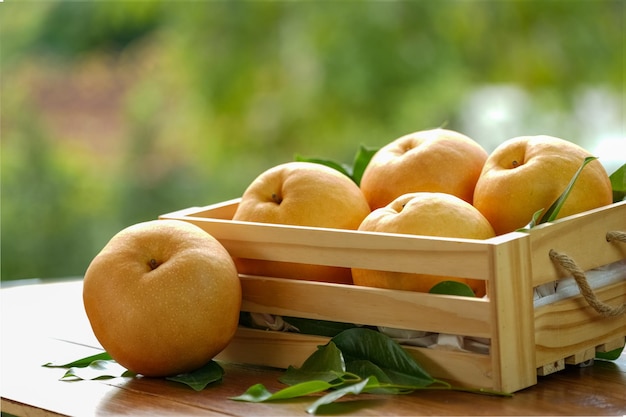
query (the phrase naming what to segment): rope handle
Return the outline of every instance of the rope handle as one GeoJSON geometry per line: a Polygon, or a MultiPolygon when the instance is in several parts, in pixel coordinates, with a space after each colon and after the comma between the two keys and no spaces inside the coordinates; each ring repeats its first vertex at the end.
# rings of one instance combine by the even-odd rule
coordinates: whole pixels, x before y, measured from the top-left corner
{"type": "MultiPolygon", "coordinates": [[[[551,249],[549,255],[552,261],[557,263],[566,270],[572,274],[578,286],[581,293],[587,302],[596,312],[605,317],[615,317],[626,314],[626,302],[619,306],[613,307],[599,300],[589,285],[584,271],[568,256],[551,249]]],[[[616,231],[609,231],[606,235],[607,242],[617,241],[626,243],[626,232],[616,231]]]]}

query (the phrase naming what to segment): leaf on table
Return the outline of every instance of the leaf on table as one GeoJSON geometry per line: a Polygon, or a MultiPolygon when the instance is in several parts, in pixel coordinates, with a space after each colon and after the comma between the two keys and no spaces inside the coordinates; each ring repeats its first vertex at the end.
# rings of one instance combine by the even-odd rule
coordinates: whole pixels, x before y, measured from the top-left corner
{"type": "Polygon", "coordinates": [[[206,388],[209,384],[221,381],[224,374],[224,370],[216,361],[212,360],[201,368],[191,372],[165,378],[168,380],[184,384],[192,388],[196,391],[201,391],[206,388]]]}
{"type": "Polygon", "coordinates": [[[388,375],[378,366],[372,362],[368,360],[360,359],[362,360],[353,360],[348,363],[347,371],[356,375],[367,375],[370,377],[374,377],[378,380],[385,383],[390,383],[392,382],[388,375]]]}
{"type": "Polygon", "coordinates": [[[41,366],[47,367],[60,368],[85,367],[89,366],[93,362],[97,360],[112,360],[111,356],[107,352],[103,352],[98,354],[92,355],[67,363],[61,363],[49,362],[41,366]]]}
{"type": "Polygon", "coordinates": [[[134,376],[135,374],[120,365],[116,361],[110,360],[96,360],[91,362],[88,366],[82,367],[71,367],[60,380],[86,380],[107,379],[121,377],[134,376]]]}
{"type": "Polygon", "coordinates": [[[234,397],[230,397],[230,399],[238,401],[254,402],[256,403],[260,402],[282,400],[296,398],[322,392],[330,389],[336,386],[326,381],[316,380],[312,380],[289,386],[274,393],[269,392],[265,386],[261,384],[256,384],[252,386],[241,395],[234,397]]]}
{"type": "Polygon", "coordinates": [[[256,403],[266,401],[271,398],[272,394],[264,385],[259,383],[251,386],[242,394],[234,397],[230,397],[230,399],[238,401],[252,402],[256,403]]]}
{"type": "Polygon", "coordinates": [[[300,368],[296,368],[292,366],[288,368],[283,376],[279,378],[279,381],[288,385],[293,385],[307,381],[316,380],[322,380],[330,383],[337,380],[345,373],[346,369],[344,359],[341,352],[331,340],[327,345],[321,346],[311,355],[308,357],[300,368]]]}
{"type": "Polygon", "coordinates": [[[250,387],[243,394],[229,399],[240,401],[261,402],[290,399],[328,392],[306,409],[308,413],[315,414],[321,406],[327,405],[348,394],[359,394],[363,392],[375,394],[407,394],[417,390],[455,390],[483,394],[505,396],[512,395],[488,390],[455,388],[446,382],[434,379],[398,344],[390,338],[379,332],[365,328],[351,328],[334,337],[325,346],[320,346],[303,364],[300,368],[290,367],[280,381],[290,386],[272,394],[263,384],[256,384],[250,387]]]}
{"type": "MultiPolygon", "coordinates": [[[[57,363],[51,362],[41,365],[46,367],[63,368],[69,369],[60,379],[65,381],[83,380],[106,379],[121,377],[131,377],[137,375],[133,372],[128,370],[119,364],[106,352],[82,358],[66,363],[57,363]]],[[[184,384],[192,388],[197,391],[200,391],[210,384],[222,380],[224,373],[223,369],[216,361],[212,361],[198,369],[191,372],[165,378],[165,379],[184,384]]]]}
{"type": "Polygon", "coordinates": [[[374,380],[374,384],[378,386],[378,381],[375,381],[375,377],[367,378],[359,382],[347,385],[333,391],[332,391],[316,400],[313,404],[306,409],[307,413],[312,414],[316,414],[319,408],[324,405],[330,404],[343,397],[349,394],[360,394],[367,387],[371,380],[374,380]]]}
{"type": "Polygon", "coordinates": [[[323,392],[337,386],[326,381],[316,380],[306,381],[295,385],[289,386],[273,394],[269,399],[276,400],[281,400],[294,398],[323,392]]]}
{"type": "MultiPolygon", "coordinates": [[[[430,385],[436,381],[395,341],[379,332],[365,328],[353,328],[345,331],[331,339],[337,346],[342,353],[346,362],[346,367],[350,369],[349,362],[360,360],[367,360],[376,365],[394,384],[415,386],[422,387],[430,385]]],[[[366,378],[371,375],[358,375],[362,378],[366,378]]]]}

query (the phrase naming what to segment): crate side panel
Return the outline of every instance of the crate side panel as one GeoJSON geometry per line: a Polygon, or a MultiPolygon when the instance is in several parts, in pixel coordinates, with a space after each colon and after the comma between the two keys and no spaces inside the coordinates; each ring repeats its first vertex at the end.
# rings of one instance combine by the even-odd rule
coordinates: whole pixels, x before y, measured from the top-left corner
{"type": "MultiPolygon", "coordinates": [[[[536,308],[535,311],[535,336],[537,356],[536,365],[539,367],[599,346],[611,341],[621,336],[626,336],[626,315],[610,318],[603,317],[590,307],[581,295],[536,308]]],[[[601,300],[609,305],[616,306],[626,302],[626,280],[595,290],[596,296],[601,300]]]]}
{"type": "Polygon", "coordinates": [[[596,346],[596,351],[599,352],[609,352],[613,350],[619,349],[625,346],[626,344],[626,335],[624,335],[617,338],[602,344],[603,345],[596,346]]]}
{"type": "Polygon", "coordinates": [[[495,389],[491,359],[489,355],[484,355],[472,353],[412,347],[404,347],[407,352],[413,356],[420,365],[430,374],[435,378],[442,379],[454,385],[471,388],[495,389]]]}
{"type": "Polygon", "coordinates": [[[234,257],[346,267],[354,267],[402,272],[411,272],[480,279],[487,279],[489,268],[487,256],[489,245],[486,241],[463,239],[432,238],[408,235],[395,235],[379,233],[369,233],[345,230],[240,222],[185,216],[180,219],[197,225],[220,241],[234,257]]]}
{"type": "Polygon", "coordinates": [[[243,294],[242,311],[255,312],[358,324],[427,331],[487,338],[491,336],[490,308],[487,300],[473,298],[426,294],[411,292],[305,281],[300,281],[276,278],[267,278],[241,275],[243,294]]]}
{"type": "MultiPolygon", "coordinates": [[[[231,343],[215,358],[218,360],[237,363],[242,363],[286,369],[290,366],[300,367],[304,362],[319,346],[327,343],[330,338],[292,333],[258,330],[240,327],[231,343]]],[[[479,354],[402,346],[433,378],[445,380],[456,385],[473,388],[480,388],[493,389],[489,356],[479,354]]]]}
{"type": "Polygon", "coordinates": [[[286,332],[268,331],[239,327],[234,337],[226,348],[215,359],[223,361],[281,368],[286,368],[292,365],[298,367],[316,350],[318,346],[326,344],[330,338],[319,336],[295,334],[286,332]]]}
{"type": "Polygon", "coordinates": [[[195,215],[199,217],[212,218],[226,220],[232,220],[233,217],[238,207],[240,201],[240,197],[236,199],[230,200],[215,204],[207,207],[195,215]]]}
{"type": "Polygon", "coordinates": [[[174,218],[180,219],[182,217],[210,218],[224,220],[232,220],[235,212],[241,199],[239,197],[235,199],[229,200],[201,207],[193,207],[165,214],[159,216],[160,219],[174,218]]]}
{"type": "Polygon", "coordinates": [[[494,386],[499,390],[513,392],[536,384],[536,376],[534,346],[534,327],[533,318],[532,285],[529,237],[512,241],[505,245],[494,246],[493,267],[493,279],[488,282],[488,295],[491,301],[493,324],[493,334],[491,346],[491,354],[493,362],[494,386]]]}
{"type": "Polygon", "coordinates": [[[607,231],[626,231],[626,202],[621,202],[559,220],[551,224],[542,225],[530,230],[531,241],[533,276],[533,286],[537,286],[563,277],[563,273],[555,266],[549,257],[549,250],[553,249],[560,253],[564,253],[573,259],[582,270],[587,270],[612,263],[621,259],[626,259],[626,244],[618,242],[606,242],[606,235],[607,231]]]}

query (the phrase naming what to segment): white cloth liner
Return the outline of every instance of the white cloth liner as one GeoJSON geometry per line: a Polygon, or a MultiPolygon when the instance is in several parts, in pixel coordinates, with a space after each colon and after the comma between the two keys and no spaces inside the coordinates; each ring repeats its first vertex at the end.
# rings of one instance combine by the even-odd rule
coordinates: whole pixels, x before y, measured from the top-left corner
{"type": "MultiPolygon", "coordinates": [[[[535,308],[555,302],[573,296],[578,295],[580,292],[574,278],[568,277],[558,281],[556,285],[552,283],[545,284],[534,289],[534,304],[535,308]]],[[[593,290],[621,281],[626,280],[626,259],[585,272],[587,280],[593,290]]]]}
{"type": "MultiPolygon", "coordinates": [[[[453,335],[378,327],[381,332],[391,337],[401,344],[439,349],[481,353],[489,353],[490,339],[475,338],[453,335]]],[[[580,292],[574,278],[572,276],[534,288],[534,307],[544,306],[579,294],[580,292]]],[[[600,288],[626,279],[626,259],[585,272],[587,280],[592,289],[600,288]]]]}

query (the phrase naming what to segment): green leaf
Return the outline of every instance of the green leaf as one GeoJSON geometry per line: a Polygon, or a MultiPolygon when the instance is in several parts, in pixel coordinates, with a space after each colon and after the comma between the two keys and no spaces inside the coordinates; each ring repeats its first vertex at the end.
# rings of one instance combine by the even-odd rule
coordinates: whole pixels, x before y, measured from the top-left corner
{"type": "MultiPolygon", "coordinates": [[[[317,400],[309,407],[305,410],[310,414],[315,414],[319,407],[332,403],[346,395],[351,394],[360,394],[370,383],[370,378],[367,378],[359,382],[346,385],[327,394],[321,397],[317,400]]],[[[378,385],[378,381],[374,381],[373,384],[378,385]]],[[[371,378],[374,380],[376,378],[371,378]]]]}
{"type": "Polygon", "coordinates": [[[165,378],[168,380],[185,384],[197,391],[200,391],[206,388],[209,384],[221,381],[224,374],[224,369],[215,361],[213,360],[202,367],[192,372],[165,378]]]}
{"type": "Polygon", "coordinates": [[[321,346],[311,355],[309,356],[300,368],[290,366],[279,380],[288,385],[293,385],[307,381],[314,380],[320,380],[328,382],[336,381],[339,377],[345,373],[346,369],[343,356],[341,352],[331,340],[327,345],[321,346]]]}
{"type": "Polygon", "coordinates": [[[49,362],[41,366],[47,367],[60,368],[85,367],[89,366],[93,362],[97,360],[106,360],[104,361],[112,360],[111,356],[106,352],[101,353],[97,354],[86,357],[67,363],[59,363],[49,362]]]}
{"type": "Polygon", "coordinates": [[[538,223],[541,215],[544,210],[543,208],[538,210],[533,214],[531,221],[523,228],[518,229],[515,231],[522,232],[528,232],[531,228],[535,227],[538,223]]]}
{"type": "Polygon", "coordinates": [[[315,163],[327,166],[336,170],[351,178],[352,178],[352,173],[350,168],[343,164],[327,159],[317,158],[311,157],[307,157],[297,154],[294,159],[299,162],[308,162],[315,163]]]}
{"type": "MultiPolygon", "coordinates": [[[[350,369],[349,363],[353,361],[364,360],[370,361],[381,369],[390,381],[398,385],[427,386],[435,381],[401,346],[390,338],[377,331],[364,328],[354,328],[346,330],[331,339],[341,351],[346,362],[346,368],[350,369]]],[[[371,375],[358,375],[364,379],[371,375]]]]}
{"type": "Polygon", "coordinates": [[[443,381],[435,380],[423,370],[415,360],[390,338],[376,331],[365,328],[353,328],[344,331],[331,339],[327,345],[321,346],[311,355],[299,369],[290,367],[280,380],[291,386],[273,393],[269,392],[263,384],[257,384],[252,386],[242,394],[229,399],[240,401],[259,402],[290,399],[330,391],[316,401],[307,409],[308,413],[315,414],[321,406],[328,405],[348,394],[358,394],[365,392],[376,394],[406,394],[418,390],[453,390],[491,395],[512,396],[510,394],[478,389],[455,388],[443,381]],[[324,380],[316,379],[321,376],[324,380]]]}
{"type": "MultiPolygon", "coordinates": [[[[50,362],[42,365],[46,367],[63,368],[69,368],[67,372],[63,375],[62,380],[84,380],[103,379],[135,376],[136,374],[126,369],[120,365],[106,352],[86,357],[67,363],[56,363],[50,362]]],[[[197,391],[201,390],[211,383],[222,379],[224,372],[222,367],[214,361],[212,361],[195,371],[166,378],[168,380],[185,384],[197,391]]]]}
{"type": "Polygon", "coordinates": [[[359,186],[364,172],[367,166],[370,162],[372,158],[380,148],[371,148],[360,145],[355,156],[352,169],[352,178],[354,182],[359,186]]]}
{"type": "Polygon", "coordinates": [[[264,385],[259,383],[251,386],[242,394],[234,397],[230,397],[230,399],[238,401],[252,402],[256,403],[260,402],[267,401],[272,397],[272,393],[268,391],[264,385]]]}
{"type": "Polygon", "coordinates": [[[596,353],[595,357],[599,359],[609,360],[613,361],[618,359],[621,355],[625,347],[621,347],[610,351],[608,352],[596,352],[596,353]]]}
{"type": "Polygon", "coordinates": [[[71,367],[61,379],[64,380],[85,380],[106,379],[129,376],[134,376],[135,374],[120,365],[116,361],[110,360],[95,360],[85,367],[71,367]]]}
{"type": "Polygon", "coordinates": [[[613,202],[619,202],[626,199],[626,164],[624,164],[610,175],[610,180],[613,192],[613,202]]]}
{"type": "Polygon", "coordinates": [[[353,360],[348,363],[347,371],[356,375],[367,375],[370,377],[374,377],[378,380],[385,383],[391,383],[391,380],[379,366],[368,360],[353,360]]]}
{"type": "Polygon", "coordinates": [[[321,164],[335,169],[352,179],[359,186],[364,171],[373,156],[378,150],[380,148],[370,148],[361,144],[356,153],[353,162],[351,166],[331,160],[327,159],[311,157],[307,157],[297,154],[295,156],[295,160],[301,162],[308,162],[321,164]]]}
{"type": "Polygon", "coordinates": [[[294,317],[282,317],[286,322],[296,327],[299,331],[299,333],[317,335],[321,336],[332,337],[347,329],[357,327],[353,324],[313,319],[294,317]]]}
{"type": "Polygon", "coordinates": [[[453,281],[442,281],[435,285],[430,289],[429,293],[434,294],[454,295],[461,296],[472,297],[476,297],[472,289],[466,284],[461,282],[453,281]]]}
{"type": "Polygon", "coordinates": [[[294,398],[309,395],[326,391],[336,386],[336,384],[332,384],[326,381],[316,380],[307,381],[294,385],[290,386],[275,393],[269,398],[272,400],[281,400],[294,398]]]}
{"type": "Polygon", "coordinates": [[[256,403],[266,401],[270,399],[272,395],[267,389],[264,385],[259,383],[251,386],[243,394],[234,397],[230,397],[230,399],[238,401],[252,402],[256,403]]]}
{"type": "Polygon", "coordinates": [[[263,384],[256,384],[252,386],[241,395],[234,397],[230,397],[230,399],[238,401],[254,402],[255,403],[269,401],[282,400],[295,398],[309,395],[326,391],[336,386],[326,381],[312,380],[293,385],[273,393],[269,392],[263,384]]]}
{"type": "Polygon", "coordinates": [[[594,160],[599,159],[596,157],[586,157],[583,162],[574,175],[567,186],[564,191],[559,197],[548,209],[542,217],[538,224],[554,221],[558,215],[560,210],[564,204],[572,189],[575,183],[583,169],[586,165],[594,160]]]}

